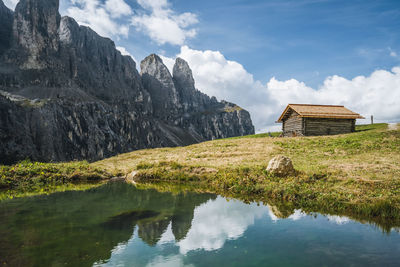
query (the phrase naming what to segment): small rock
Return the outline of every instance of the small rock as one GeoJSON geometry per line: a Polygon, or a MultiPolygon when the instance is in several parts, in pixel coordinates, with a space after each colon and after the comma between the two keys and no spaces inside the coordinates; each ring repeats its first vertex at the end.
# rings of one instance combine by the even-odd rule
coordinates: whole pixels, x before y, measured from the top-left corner
{"type": "Polygon", "coordinates": [[[117,182],[125,180],[125,178],[123,177],[114,177],[110,179],[109,182],[117,182]]]}
{"type": "Polygon", "coordinates": [[[130,173],[126,175],[125,179],[126,181],[131,183],[136,184],[136,179],[138,175],[138,171],[134,171],[130,172],[130,173]]]}
{"type": "Polygon", "coordinates": [[[274,175],[279,176],[284,176],[293,175],[296,173],[295,172],[291,159],[285,156],[279,155],[271,159],[266,170],[274,175]]]}

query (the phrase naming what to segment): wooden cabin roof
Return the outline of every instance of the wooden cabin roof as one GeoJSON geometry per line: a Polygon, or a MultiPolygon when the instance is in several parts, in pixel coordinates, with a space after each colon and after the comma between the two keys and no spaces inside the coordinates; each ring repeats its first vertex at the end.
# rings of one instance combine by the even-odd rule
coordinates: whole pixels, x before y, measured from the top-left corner
{"type": "Polygon", "coordinates": [[[279,118],[276,122],[281,122],[287,117],[294,111],[301,117],[320,118],[324,118],[347,119],[365,119],[361,115],[350,110],[341,105],[324,105],[302,104],[288,104],[288,105],[279,118]]]}

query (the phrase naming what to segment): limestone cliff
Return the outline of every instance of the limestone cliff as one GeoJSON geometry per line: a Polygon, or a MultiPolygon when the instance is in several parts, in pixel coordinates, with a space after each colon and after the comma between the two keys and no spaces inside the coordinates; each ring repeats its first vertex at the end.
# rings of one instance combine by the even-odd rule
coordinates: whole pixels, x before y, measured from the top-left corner
{"type": "Polygon", "coordinates": [[[0,162],[8,163],[27,158],[43,161],[59,161],[78,159],[96,160],[120,153],[142,148],[185,145],[211,139],[250,134],[254,132],[249,113],[233,104],[211,98],[195,89],[195,82],[188,64],[182,59],[177,58],[172,75],[157,55],[151,55],[141,62],[141,75],[136,69],[136,64],[131,57],[121,55],[112,40],[100,36],[88,27],[78,25],[73,18],[59,16],[58,10],[59,0],[21,0],[13,13],[0,2],[0,98],[0,162]]]}
{"type": "Polygon", "coordinates": [[[0,33],[0,57],[9,47],[10,49],[12,37],[11,39],[12,34],[13,16],[13,12],[6,7],[2,1],[0,1],[0,18],[1,22],[0,33]]]}

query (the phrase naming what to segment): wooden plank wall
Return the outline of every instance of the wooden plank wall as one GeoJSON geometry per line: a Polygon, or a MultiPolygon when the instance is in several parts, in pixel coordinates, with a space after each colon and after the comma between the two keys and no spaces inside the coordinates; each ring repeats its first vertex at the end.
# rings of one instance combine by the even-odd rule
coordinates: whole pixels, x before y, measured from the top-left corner
{"type": "Polygon", "coordinates": [[[330,135],[348,133],[353,132],[355,127],[355,119],[338,119],[316,118],[305,118],[305,128],[304,135],[308,136],[321,135],[330,135]]]}
{"type": "Polygon", "coordinates": [[[293,112],[287,119],[283,121],[283,135],[286,136],[301,136],[304,134],[303,127],[303,120],[301,117],[300,118],[296,112],[293,112]]]}

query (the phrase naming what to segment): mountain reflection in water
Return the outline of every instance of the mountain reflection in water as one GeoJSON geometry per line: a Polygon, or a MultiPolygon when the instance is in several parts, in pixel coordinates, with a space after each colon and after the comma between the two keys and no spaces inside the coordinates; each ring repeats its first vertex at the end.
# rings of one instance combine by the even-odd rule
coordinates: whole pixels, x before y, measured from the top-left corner
{"type": "Polygon", "coordinates": [[[17,199],[0,202],[0,259],[11,266],[50,266],[54,265],[85,266],[90,266],[96,261],[108,259],[114,246],[129,239],[136,224],[139,229],[138,236],[149,245],[154,245],[158,242],[170,223],[172,224],[172,231],[178,240],[182,239],[190,229],[195,207],[211,199],[217,198],[212,194],[201,194],[188,192],[180,194],[160,193],[154,190],[138,190],[134,186],[121,182],[112,182],[100,187],[85,191],[74,191],[51,194],[52,195],[17,199]]]}
{"type": "Polygon", "coordinates": [[[87,191],[65,192],[31,198],[23,198],[0,202],[0,257],[2,264],[12,266],[56,266],[60,265],[73,266],[182,266],[186,265],[203,266],[225,265],[234,262],[239,266],[256,266],[265,265],[265,260],[271,261],[271,265],[300,265],[321,264],[328,260],[334,265],[348,263],[345,259],[347,254],[351,264],[360,265],[379,263],[385,263],[387,267],[399,261],[400,239],[398,233],[387,235],[381,233],[378,229],[355,222],[346,217],[334,216],[309,216],[299,210],[292,212],[281,210],[274,206],[248,204],[235,200],[229,200],[213,194],[188,192],[180,193],[161,193],[154,190],[140,190],[131,185],[121,182],[114,182],[87,191]],[[293,261],[288,260],[286,253],[290,252],[293,261]],[[354,242],[362,241],[367,243],[360,245],[354,242]]]}

